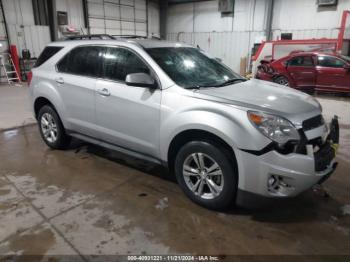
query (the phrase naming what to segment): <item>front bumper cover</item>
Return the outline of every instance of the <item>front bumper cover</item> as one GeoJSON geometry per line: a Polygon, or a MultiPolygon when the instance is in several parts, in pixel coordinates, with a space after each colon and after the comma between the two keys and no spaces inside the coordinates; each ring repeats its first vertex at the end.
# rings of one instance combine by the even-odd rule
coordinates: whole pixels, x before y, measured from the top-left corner
{"type": "MultiPolygon", "coordinates": [[[[336,169],[337,165],[334,159],[339,142],[339,128],[338,119],[335,115],[329,127],[329,133],[325,143],[321,146],[317,152],[314,152],[314,146],[310,144],[305,143],[305,153],[296,153],[282,154],[278,152],[270,145],[268,150],[261,152],[263,154],[257,154],[244,150],[239,151],[239,156],[241,163],[239,166],[240,172],[238,188],[240,192],[246,192],[252,195],[257,195],[264,196],[268,198],[278,198],[293,197],[310,188],[314,185],[326,181],[336,169]],[[270,191],[268,181],[272,176],[283,180],[283,184],[289,185],[287,189],[282,191],[270,191]]],[[[239,198],[236,203],[241,204],[239,198]]]]}

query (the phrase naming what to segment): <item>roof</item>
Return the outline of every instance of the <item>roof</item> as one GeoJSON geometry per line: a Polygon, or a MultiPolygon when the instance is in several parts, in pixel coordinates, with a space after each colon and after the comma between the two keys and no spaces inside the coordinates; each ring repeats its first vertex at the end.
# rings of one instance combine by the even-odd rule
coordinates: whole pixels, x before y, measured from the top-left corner
{"type": "Polygon", "coordinates": [[[340,57],[339,54],[332,52],[324,52],[326,51],[319,52],[315,51],[311,51],[305,52],[301,51],[299,52],[292,52],[289,56],[306,55],[329,55],[333,56],[340,57]]]}
{"type": "Polygon", "coordinates": [[[136,39],[134,40],[129,40],[132,41],[136,42],[139,44],[143,47],[146,48],[153,48],[170,47],[193,47],[190,45],[178,42],[174,42],[162,40],[146,39],[136,39]]]}
{"type": "Polygon", "coordinates": [[[118,38],[114,40],[112,39],[106,39],[88,40],[90,39],[82,40],[68,40],[52,42],[53,43],[48,44],[48,46],[73,46],[91,44],[102,44],[107,45],[124,44],[132,44],[136,45],[141,46],[144,48],[151,48],[174,47],[191,47],[193,46],[189,45],[183,43],[166,41],[165,40],[145,39],[138,39],[118,38]]]}

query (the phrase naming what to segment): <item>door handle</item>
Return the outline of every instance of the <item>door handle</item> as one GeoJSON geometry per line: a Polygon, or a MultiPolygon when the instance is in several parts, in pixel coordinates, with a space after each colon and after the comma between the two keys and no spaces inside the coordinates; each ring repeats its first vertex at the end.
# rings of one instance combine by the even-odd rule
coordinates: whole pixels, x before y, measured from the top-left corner
{"type": "Polygon", "coordinates": [[[100,94],[102,96],[110,96],[110,93],[108,89],[106,88],[102,88],[104,89],[97,89],[98,94],[100,94]]]}
{"type": "Polygon", "coordinates": [[[54,80],[59,84],[64,84],[64,79],[61,77],[57,78],[54,80]]]}

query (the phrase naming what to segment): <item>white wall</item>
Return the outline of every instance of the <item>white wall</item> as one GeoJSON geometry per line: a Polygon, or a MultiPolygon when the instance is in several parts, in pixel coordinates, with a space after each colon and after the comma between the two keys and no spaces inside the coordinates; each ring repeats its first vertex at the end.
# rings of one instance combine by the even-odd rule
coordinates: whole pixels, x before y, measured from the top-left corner
{"type": "Polygon", "coordinates": [[[148,32],[149,36],[154,36],[159,37],[160,35],[160,18],[159,5],[158,0],[150,0],[148,3],[148,32]]]}
{"type": "Polygon", "coordinates": [[[37,57],[45,46],[50,42],[50,35],[48,26],[36,26],[34,20],[33,10],[32,5],[32,1],[28,0],[3,0],[3,5],[5,13],[11,44],[15,44],[20,55],[23,48],[24,49],[29,49],[33,57],[37,57]]]}
{"type": "Polygon", "coordinates": [[[236,0],[234,15],[234,18],[230,17],[221,17],[221,14],[218,10],[218,0],[213,1],[209,1],[194,3],[171,5],[168,10],[167,33],[188,32],[215,32],[242,31],[254,30],[256,31],[263,30],[264,26],[265,12],[265,0],[259,0],[255,1],[249,0],[236,0]]]}
{"type": "Polygon", "coordinates": [[[84,20],[83,5],[81,0],[56,0],[56,11],[62,11],[67,12],[68,18],[68,24],[69,26],[73,26],[75,29],[85,33],[87,33],[85,27],[84,20]]]}
{"type": "Polygon", "coordinates": [[[169,7],[168,11],[167,28],[167,39],[175,41],[181,41],[195,45],[199,45],[203,49],[220,58],[235,71],[239,71],[241,57],[246,56],[251,52],[251,48],[256,41],[260,41],[265,34],[265,15],[266,9],[265,0],[236,0],[234,13],[234,17],[221,17],[221,13],[218,10],[218,0],[202,2],[173,5],[169,7]]]}
{"type": "MultiPolygon", "coordinates": [[[[249,56],[254,43],[261,42],[265,37],[265,30],[267,9],[266,0],[236,0],[234,12],[234,17],[222,17],[218,9],[218,0],[204,2],[172,5],[168,9],[167,32],[167,38],[176,41],[183,41],[194,45],[198,45],[202,48],[221,58],[231,67],[236,71],[239,71],[240,61],[242,56],[249,56]]],[[[273,35],[274,39],[279,39],[282,32],[292,32],[294,39],[326,38],[337,38],[341,19],[343,10],[350,10],[350,0],[340,0],[336,9],[332,8],[317,9],[316,0],[275,0],[273,26],[273,35]]]]}
{"type": "Polygon", "coordinates": [[[317,9],[316,1],[310,0],[307,1],[303,0],[295,0],[291,1],[281,0],[276,0],[274,12],[274,18],[273,22],[274,36],[275,40],[279,36],[281,32],[289,32],[293,33],[293,38],[297,39],[316,38],[326,37],[329,38],[337,38],[341,21],[343,10],[350,10],[350,0],[339,0],[337,8],[325,8],[317,9]]]}
{"type": "MultiPolygon", "coordinates": [[[[19,54],[21,54],[22,49],[29,49],[33,57],[37,57],[43,49],[51,40],[49,26],[36,26],[34,19],[32,0],[3,0],[3,3],[11,44],[16,44],[19,54]]],[[[146,12],[145,4],[145,0],[135,0],[135,17],[132,18],[133,20],[132,30],[129,30],[130,22],[126,21],[131,19],[127,5],[134,5],[134,0],[109,0],[105,2],[121,3],[124,6],[121,15],[123,21],[121,22],[124,29],[122,33],[128,33],[132,34],[136,31],[137,34],[144,34],[147,30],[145,22],[147,20],[146,13],[148,13],[148,29],[149,35],[159,36],[159,11],[158,0],[150,0],[149,5],[148,12],[146,12]]],[[[84,18],[82,0],[56,0],[56,11],[66,11],[68,14],[68,24],[82,32],[87,33],[84,22],[84,18]]],[[[119,11],[112,8],[106,8],[105,13],[107,17],[119,17],[119,11]]],[[[6,47],[5,29],[3,23],[0,23],[0,42],[6,47]]],[[[102,24],[115,23],[117,21],[106,19],[102,24]]],[[[113,30],[106,33],[111,33],[119,34],[122,32],[113,30]]],[[[99,3],[103,0],[87,0],[91,2],[99,3]]],[[[97,30],[90,33],[105,33],[107,32],[97,30]]]]}

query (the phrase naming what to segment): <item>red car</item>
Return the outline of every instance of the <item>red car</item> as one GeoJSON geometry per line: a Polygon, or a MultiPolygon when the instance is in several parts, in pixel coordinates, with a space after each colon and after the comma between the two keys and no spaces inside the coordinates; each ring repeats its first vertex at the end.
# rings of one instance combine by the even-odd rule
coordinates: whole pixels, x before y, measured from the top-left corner
{"type": "Polygon", "coordinates": [[[345,92],[350,93],[350,57],[340,55],[314,52],[301,52],[297,53],[293,53],[288,56],[282,58],[271,62],[262,61],[257,71],[256,78],[261,80],[272,81],[282,85],[289,86],[294,88],[315,91],[338,92],[345,92]]]}

